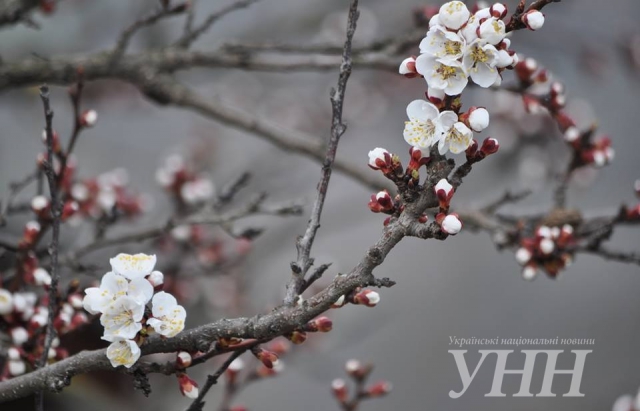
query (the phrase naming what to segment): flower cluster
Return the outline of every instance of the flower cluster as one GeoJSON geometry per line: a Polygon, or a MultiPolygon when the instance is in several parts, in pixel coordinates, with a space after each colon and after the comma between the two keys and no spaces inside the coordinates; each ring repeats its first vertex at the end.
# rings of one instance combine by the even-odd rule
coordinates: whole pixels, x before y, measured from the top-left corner
{"type": "MultiPolygon", "coordinates": [[[[45,330],[49,319],[48,296],[39,298],[35,292],[29,291],[12,292],[7,289],[0,288],[0,325],[9,337],[7,353],[7,360],[0,374],[0,380],[5,380],[25,373],[29,369],[33,369],[41,358],[44,344],[45,330]]],[[[53,325],[59,337],[80,327],[88,322],[87,316],[82,310],[82,298],[79,293],[77,282],[72,282],[61,299],[60,308],[54,317],[53,325]]],[[[46,290],[51,283],[51,277],[45,269],[34,266],[35,256],[30,255],[25,258],[30,261],[23,264],[25,270],[22,279],[29,284],[43,286],[46,290]]],[[[68,357],[68,352],[60,346],[60,340],[55,337],[47,355],[48,361],[57,361],[68,357]]]]}
{"type": "Polygon", "coordinates": [[[79,210],[81,215],[97,220],[119,216],[132,217],[138,215],[143,212],[147,205],[146,197],[134,194],[128,190],[129,178],[126,170],[119,168],[101,174],[95,178],[91,178],[76,182],[70,187],[70,196],[79,206],[79,210]]]}
{"type": "MultiPolygon", "coordinates": [[[[512,67],[519,61],[516,53],[509,49],[510,41],[506,36],[506,26],[503,20],[508,12],[506,6],[500,3],[496,3],[489,7],[478,10],[475,14],[471,14],[462,1],[450,1],[442,6],[429,22],[429,30],[426,37],[420,43],[420,54],[417,58],[411,57],[404,60],[400,67],[399,72],[409,77],[423,76],[429,87],[429,95],[442,99],[445,95],[454,96],[461,94],[470,79],[476,84],[482,87],[488,87],[502,84],[501,71],[512,67]]],[[[523,23],[531,29],[539,29],[545,20],[542,14],[535,9],[523,16],[523,23]]]]}
{"type": "Polygon", "coordinates": [[[160,185],[175,196],[176,200],[182,204],[191,206],[201,204],[206,201],[211,199],[214,193],[214,188],[213,183],[209,178],[197,174],[186,165],[184,159],[178,155],[171,155],[165,159],[164,163],[156,172],[156,180],[160,185]]]}
{"type": "Polygon", "coordinates": [[[100,321],[104,328],[103,339],[111,343],[107,350],[107,356],[114,367],[123,365],[129,369],[141,355],[139,346],[147,335],[154,333],[167,337],[173,337],[183,330],[186,313],[185,309],[177,303],[175,297],[161,290],[154,295],[154,288],[161,288],[163,281],[162,273],[154,270],[156,259],[155,255],[135,254],[137,255],[119,254],[110,260],[112,270],[103,276],[100,286],[86,289],[83,306],[90,314],[100,314],[100,321]],[[151,301],[151,309],[146,311],[146,306],[151,301]]]}
{"type": "Polygon", "coordinates": [[[569,266],[573,259],[573,254],[570,250],[571,246],[575,245],[574,228],[570,225],[566,224],[561,227],[554,227],[542,226],[538,227],[533,236],[521,239],[520,248],[515,252],[516,259],[523,267],[522,275],[525,280],[532,280],[537,276],[539,269],[543,270],[550,277],[555,278],[558,274],[560,270],[569,266]]]}
{"type": "Polygon", "coordinates": [[[360,400],[371,398],[376,398],[384,396],[390,393],[392,389],[392,385],[387,381],[379,381],[367,386],[364,386],[374,367],[369,364],[362,364],[359,360],[351,359],[346,362],[345,366],[345,370],[350,379],[358,386],[362,386],[362,390],[358,390],[350,396],[349,388],[346,381],[340,378],[333,380],[331,386],[332,393],[340,405],[345,409],[356,409],[360,400]]]}

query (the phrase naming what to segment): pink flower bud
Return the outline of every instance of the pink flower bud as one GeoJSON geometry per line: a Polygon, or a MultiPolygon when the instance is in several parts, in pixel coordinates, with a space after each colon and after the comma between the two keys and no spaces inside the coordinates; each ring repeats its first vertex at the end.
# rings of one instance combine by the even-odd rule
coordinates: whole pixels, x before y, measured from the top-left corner
{"type": "Polygon", "coordinates": [[[67,201],[64,205],[62,211],[61,217],[62,221],[65,221],[75,214],[75,213],[79,211],[80,208],[77,202],[72,200],[73,201],[67,201]]]}
{"type": "Polygon", "coordinates": [[[164,276],[162,272],[158,271],[153,271],[147,278],[147,280],[151,283],[154,288],[162,286],[164,282],[164,276]]]}
{"type": "Polygon", "coordinates": [[[197,398],[199,393],[198,384],[185,373],[177,373],[178,382],[180,391],[182,395],[187,397],[193,399],[197,398]]]}
{"type": "Polygon", "coordinates": [[[393,386],[389,382],[385,381],[379,381],[367,388],[366,393],[371,397],[380,397],[385,395],[391,392],[393,386]]]}
{"type": "Polygon", "coordinates": [[[293,331],[292,333],[286,336],[292,343],[297,345],[301,344],[305,342],[307,338],[307,336],[306,332],[302,331],[293,331]]]}
{"type": "Polygon", "coordinates": [[[365,305],[368,307],[373,307],[377,305],[380,300],[380,296],[377,292],[367,289],[366,289],[357,293],[353,298],[354,304],[365,305]]]}
{"type": "Polygon", "coordinates": [[[505,17],[507,13],[507,8],[504,4],[500,3],[495,3],[489,8],[491,16],[496,18],[501,19],[505,17]]]}
{"type": "Polygon", "coordinates": [[[20,242],[20,248],[29,248],[35,243],[41,230],[40,224],[36,221],[31,221],[26,223],[23,233],[23,237],[20,242]]]}
{"type": "Polygon", "coordinates": [[[346,383],[343,379],[336,379],[332,381],[331,388],[334,396],[339,402],[343,403],[347,401],[348,393],[348,389],[346,383]]]}
{"type": "Polygon", "coordinates": [[[272,369],[274,365],[278,360],[278,356],[273,352],[269,351],[259,348],[255,348],[251,351],[257,359],[261,361],[263,365],[267,368],[272,369]]]}
{"type": "Polygon", "coordinates": [[[416,70],[415,57],[412,56],[405,59],[401,62],[399,69],[399,74],[403,75],[408,78],[413,78],[419,76],[416,70]]]}
{"type": "Polygon", "coordinates": [[[392,157],[390,153],[386,149],[378,147],[368,153],[369,161],[368,165],[375,170],[382,170],[384,174],[388,172],[392,164],[392,157]]]}
{"type": "Polygon", "coordinates": [[[440,205],[440,209],[448,209],[450,201],[454,193],[453,186],[445,179],[441,179],[434,188],[435,193],[438,198],[440,205]]]}
{"type": "Polygon", "coordinates": [[[191,365],[192,361],[192,356],[187,352],[185,351],[181,351],[177,353],[176,366],[180,368],[187,368],[191,365]]]}
{"type": "Polygon", "coordinates": [[[528,29],[532,30],[536,30],[541,29],[544,23],[545,19],[544,14],[537,10],[530,10],[521,17],[522,23],[526,25],[528,29]]]}
{"type": "Polygon", "coordinates": [[[327,332],[331,331],[332,327],[332,320],[325,316],[321,316],[307,323],[305,327],[305,331],[316,332],[327,332]]]}
{"type": "Polygon", "coordinates": [[[80,121],[83,126],[86,127],[92,127],[96,124],[98,116],[96,111],[94,110],[88,110],[83,113],[82,113],[80,121]]]}
{"type": "Polygon", "coordinates": [[[50,203],[49,199],[42,195],[38,195],[33,198],[31,202],[31,208],[34,213],[39,217],[45,219],[50,217],[50,203]]]}
{"type": "Polygon", "coordinates": [[[484,154],[487,155],[493,154],[497,152],[499,148],[499,143],[497,139],[493,138],[488,138],[483,141],[480,151],[484,154]]]}
{"type": "Polygon", "coordinates": [[[389,194],[386,190],[383,190],[374,195],[372,195],[370,201],[368,205],[371,211],[376,213],[383,212],[391,212],[394,208],[394,204],[389,194]]]}

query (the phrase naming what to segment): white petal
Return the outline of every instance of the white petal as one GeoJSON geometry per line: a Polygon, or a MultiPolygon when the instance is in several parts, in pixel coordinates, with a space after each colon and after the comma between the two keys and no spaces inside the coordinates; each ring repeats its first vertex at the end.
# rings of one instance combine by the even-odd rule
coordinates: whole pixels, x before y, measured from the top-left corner
{"type": "Polygon", "coordinates": [[[138,278],[131,281],[129,285],[128,294],[131,297],[140,304],[144,305],[152,299],[153,293],[153,287],[147,279],[143,278],[138,278]]]}
{"type": "Polygon", "coordinates": [[[154,269],[156,262],[156,256],[154,255],[139,254],[133,255],[125,254],[121,253],[110,260],[113,271],[129,279],[148,276],[154,269]]]}
{"type": "Polygon", "coordinates": [[[110,360],[111,364],[114,368],[122,365],[129,369],[138,360],[141,354],[140,348],[138,346],[135,342],[130,340],[119,339],[111,343],[107,349],[107,358],[110,360]]]}
{"type": "Polygon", "coordinates": [[[417,119],[422,121],[435,119],[438,115],[438,109],[431,103],[424,100],[413,100],[407,107],[406,112],[409,119],[417,119]]]}
{"type": "Polygon", "coordinates": [[[177,304],[176,298],[172,295],[163,291],[161,291],[153,296],[152,303],[152,313],[154,317],[160,317],[168,314],[177,304]]]}

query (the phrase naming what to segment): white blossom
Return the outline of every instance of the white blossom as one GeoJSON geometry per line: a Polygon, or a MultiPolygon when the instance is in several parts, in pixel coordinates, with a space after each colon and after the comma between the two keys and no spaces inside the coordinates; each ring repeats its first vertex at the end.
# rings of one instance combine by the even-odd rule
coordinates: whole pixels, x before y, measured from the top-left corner
{"type": "Polygon", "coordinates": [[[13,296],[8,290],[0,288],[0,315],[4,315],[8,314],[12,312],[14,307],[13,296]]]}
{"type": "Polygon", "coordinates": [[[461,62],[457,61],[447,61],[436,58],[427,54],[421,54],[416,60],[416,68],[419,74],[423,75],[429,87],[432,88],[444,90],[445,94],[450,95],[457,95],[461,93],[468,83],[468,79],[461,62]]]}
{"type": "Polygon", "coordinates": [[[92,287],[85,290],[86,295],[83,301],[83,306],[89,313],[94,314],[102,313],[119,298],[125,296],[129,296],[142,305],[146,304],[151,298],[153,294],[153,287],[145,278],[139,278],[135,279],[130,282],[124,277],[113,272],[108,272],[103,276],[100,287],[92,287]]]}
{"type": "Polygon", "coordinates": [[[129,368],[138,360],[141,354],[140,348],[134,341],[121,338],[117,338],[108,346],[106,355],[114,368],[122,365],[129,368]]]}
{"type": "Polygon", "coordinates": [[[420,42],[420,52],[440,59],[443,61],[453,61],[458,59],[462,56],[465,49],[465,40],[456,33],[447,30],[440,26],[434,26],[429,31],[424,39],[420,42]]]}
{"type": "Polygon", "coordinates": [[[461,36],[465,39],[467,44],[469,44],[478,38],[477,31],[479,27],[479,22],[481,18],[477,16],[479,12],[475,13],[477,14],[471,16],[466,26],[462,28],[459,32],[461,36]]]}
{"type": "Polygon", "coordinates": [[[101,324],[105,327],[105,332],[102,338],[107,341],[113,341],[117,338],[133,339],[142,327],[141,321],[144,314],[144,304],[140,304],[139,302],[128,296],[118,297],[117,300],[107,307],[100,319],[101,324]]]}
{"type": "Polygon", "coordinates": [[[441,139],[446,129],[450,128],[457,120],[457,115],[451,111],[445,111],[440,113],[436,106],[429,102],[424,100],[415,100],[408,104],[406,112],[409,120],[405,122],[405,126],[403,134],[405,140],[414,147],[428,151],[431,146],[441,139]]]}
{"type": "Polygon", "coordinates": [[[167,337],[172,337],[176,335],[184,329],[184,323],[186,316],[186,312],[184,308],[178,304],[174,296],[165,292],[159,292],[152,298],[152,313],[153,317],[146,322],[158,333],[167,337]]]}
{"type": "Polygon", "coordinates": [[[123,276],[129,279],[141,278],[150,274],[154,269],[156,262],[156,255],[151,255],[141,254],[132,255],[122,253],[109,260],[114,272],[123,276]]]}
{"type": "Polygon", "coordinates": [[[449,151],[454,154],[457,154],[465,151],[471,144],[473,137],[473,133],[463,122],[456,122],[453,126],[448,129],[440,140],[438,146],[439,153],[442,155],[449,151]]]}
{"type": "Polygon", "coordinates": [[[465,4],[461,1],[450,1],[441,6],[439,13],[439,22],[450,30],[459,30],[469,19],[470,13],[465,4]]]}
{"type": "Polygon", "coordinates": [[[498,51],[492,44],[483,44],[481,40],[476,40],[466,48],[463,60],[463,64],[464,68],[474,83],[482,87],[487,88],[494,84],[499,76],[496,66],[498,61],[498,51]]]}
{"type": "Polygon", "coordinates": [[[493,17],[491,17],[486,20],[480,25],[479,30],[480,38],[490,44],[495,45],[501,42],[504,38],[506,34],[506,30],[505,23],[501,20],[497,19],[493,17]]]}

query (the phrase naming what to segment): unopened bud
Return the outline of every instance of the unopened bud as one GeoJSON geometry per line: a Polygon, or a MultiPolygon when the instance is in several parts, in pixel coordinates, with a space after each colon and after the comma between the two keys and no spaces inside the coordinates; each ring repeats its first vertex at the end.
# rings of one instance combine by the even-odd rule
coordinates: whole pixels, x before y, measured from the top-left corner
{"type": "Polygon", "coordinates": [[[332,381],[331,388],[334,396],[339,402],[343,403],[347,401],[348,393],[348,389],[346,383],[343,379],[336,379],[332,381]]]}
{"type": "Polygon", "coordinates": [[[301,344],[305,342],[307,338],[307,336],[306,332],[302,331],[297,331],[297,330],[290,333],[292,334],[287,335],[287,339],[289,339],[292,343],[297,345],[301,344]]]}
{"type": "Polygon", "coordinates": [[[80,123],[85,127],[92,127],[96,124],[98,116],[96,111],[94,110],[86,110],[81,116],[80,123]]]}
{"type": "Polygon", "coordinates": [[[177,373],[178,382],[180,391],[182,395],[192,399],[194,399],[198,397],[199,392],[197,383],[192,379],[185,373],[177,373]]]}
{"type": "Polygon", "coordinates": [[[522,23],[526,25],[528,29],[533,30],[537,30],[541,28],[544,24],[545,18],[544,14],[537,10],[530,10],[521,17],[522,23]]]}
{"type": "Polygon", "coordinates": [[[385,381],[379,381],[370,386],[366,391],[370,397],[380,397],[385,395],[391,392],[393,386],[389,382],[385,381]]]}
{"type": "Polygon", "coordinates": [[[375,307],[379,303],[380,299],[380,294],[372,290],[366,289],[357,293],[353,298],[354,304],[365,305],[368,307],[375,307]]]}
{"type": "Polygon", "coordinates": [[[192,361],[192,357],[188,352],[184,351],[180,351],[177,355],[176,364],[179,368],[187,368],[191,365],[192,361]]]}

